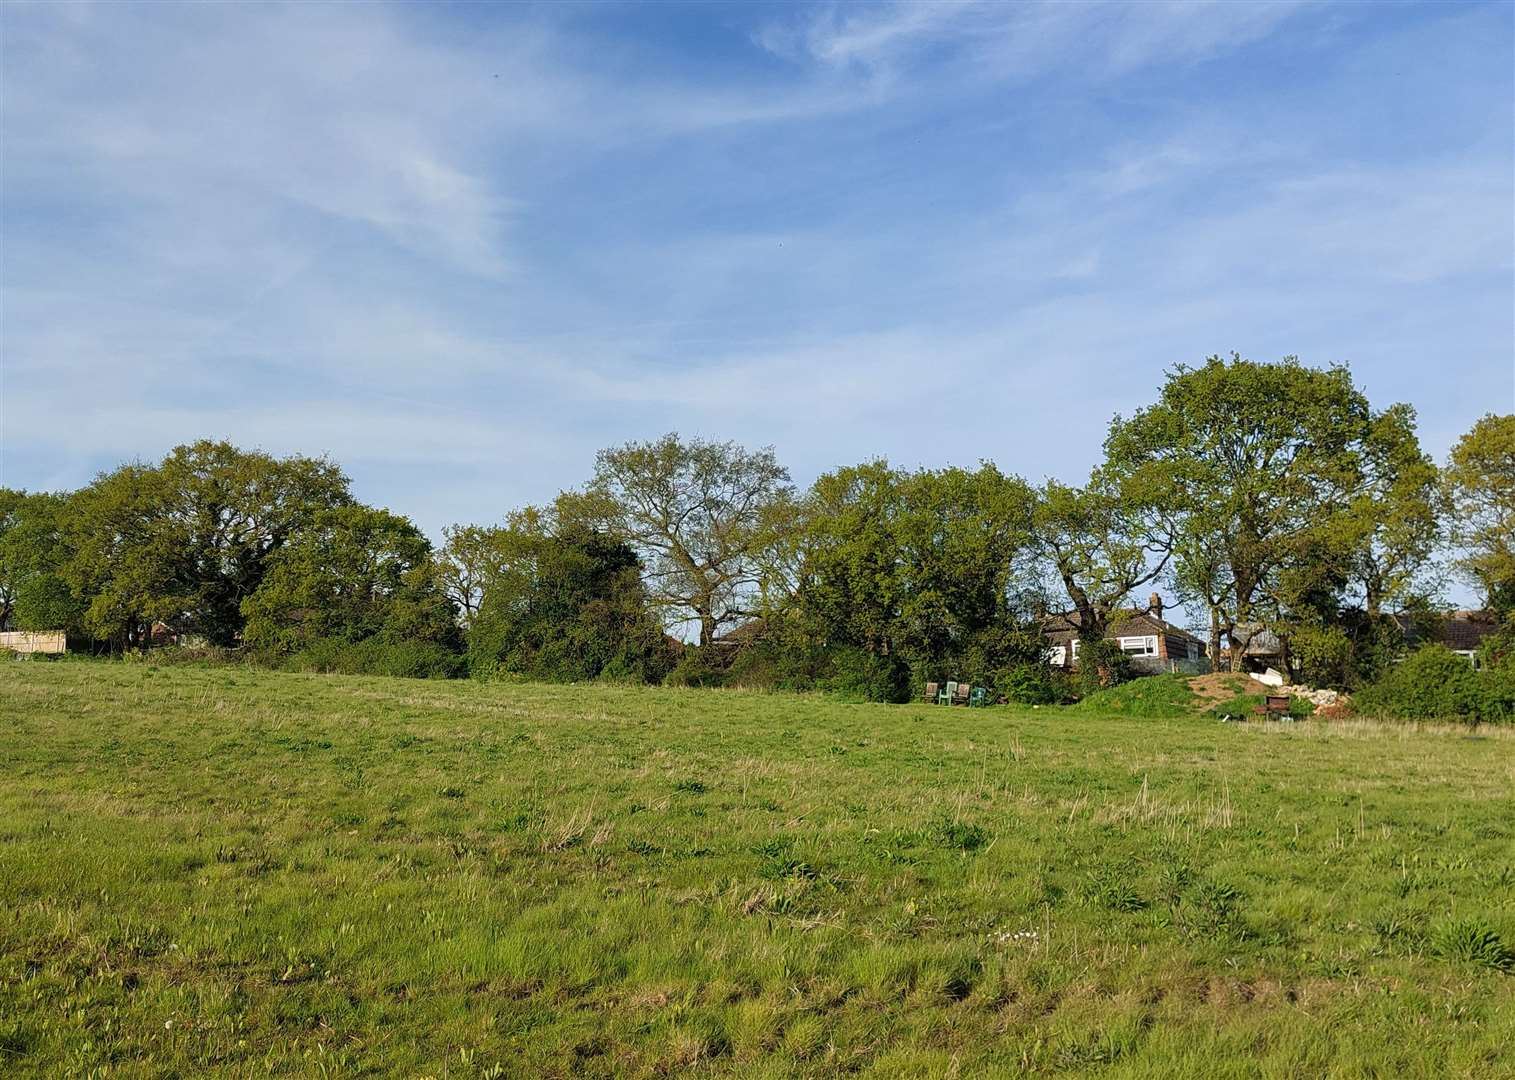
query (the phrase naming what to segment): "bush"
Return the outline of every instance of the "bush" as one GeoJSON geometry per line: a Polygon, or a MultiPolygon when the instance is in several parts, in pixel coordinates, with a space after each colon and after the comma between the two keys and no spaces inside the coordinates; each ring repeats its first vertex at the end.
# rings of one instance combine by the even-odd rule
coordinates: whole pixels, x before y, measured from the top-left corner
{"type": "Polygon", "coordinates": [[[1422,647],[1390,670],[1384,677],[1361,692],[1355,699],[1356,710],[1367,715],[1403,719],[1447,719],[1475,723],[1481,720],[1507,719],[1509,714],[1501,708],[1497,693],[1498,676],[1482,678],[1465,659],[1438,643],[1422,647]]]}
{"type": "Polygon", "coordinates": [[[664,679],[664,685],[679,687],[714,687],[724,685],[726,670],[721,658],[710,648],[689,647],[685,651],[664,679]]]}
{"type": "Polygon", "coordinates": [[[1072,680],[1066,673],[1045,663],[1031,663],[1015,666],[993,680],[995,688],[1011,702],[1032,705],[1066,704],[1074,699],[1072,680]]]}
{"type": "Polygon", "coordinates": [[[752,689],[799,691],[813,690],[826,673],[826,659],[824,654],[804,646],[766,640],[739,650],[725,672],[724,685],[752,689]]]}
{"type": "Polygon", "coordinates": [[[1131,659],[1115,640],[1080,641],[1076,676],[1084,694],[1090,694],[1129,682],[1134,676],[1131,659]]]}
{"type": "Polygon", "coordinates": [[[902,703],[909,700],[910,672],[908,666],[896,657],[883,655],[852,646],[842,646],[830,650],[830,674],[821,684],[823,689],[846,701],[902,703]]]}
{"type": "Polygon", "coordinates": [[[1498,629],[1485,637],[1479,651],[1479,661],[1481,666],[1486,669],[1502,667],[1515,670],[1515,612],[1506,615],[1498,629]]]}
{"type": "Polygon", "coordinates": [[[423,641],[387,642],[372,638],[356,642],[327,637],[314,640],[279,664],[290,670],[314,673],[372,675],[413,678],[453,678],[462,674],[462,658],[439,644],[423,641]]]}
{"type": "Polygon", "coordinates": [[[1290,662],[1294,681],[1313,687],[1346,687],[1352,681],[1349,674],[1353,660],[1353,643],[1344,629],[1338,626],[1319,627],[1305,626],[1296,629],[1289,639],[1290,662]]]}

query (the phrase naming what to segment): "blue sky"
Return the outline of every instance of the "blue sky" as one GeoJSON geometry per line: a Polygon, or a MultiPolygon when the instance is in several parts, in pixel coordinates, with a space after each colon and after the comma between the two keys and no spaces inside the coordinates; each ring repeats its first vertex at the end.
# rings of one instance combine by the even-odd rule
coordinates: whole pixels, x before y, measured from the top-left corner
{"type": "Polygon", "coordinates": [[[775,446],[798,480],[881,454],[905,465],[994,461],[1033,480],[1086,474],[1111,415],[1151,401],[1167,367],[1218,352],[1349,365],[1376,405],[1412,401],[1426,447],[1438,456],[1483,412],[1515,410],[1515,28],[1511,4],[968,4],[903,5],[5,5],[3,9],[0,483],[31,488],[77,487],[99,469],[205,435],[280,452],[329,453],[349,470],[360,498],[407,513],[434,534],[448,521],[489,520],[586,479],[596,448],[671,430],[775,446]]]}

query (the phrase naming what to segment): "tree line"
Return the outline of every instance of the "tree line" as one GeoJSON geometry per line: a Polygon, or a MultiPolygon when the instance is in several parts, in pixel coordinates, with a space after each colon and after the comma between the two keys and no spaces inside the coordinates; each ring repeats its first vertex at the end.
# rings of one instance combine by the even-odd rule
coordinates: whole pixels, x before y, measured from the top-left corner
{"type": "Polygon", "coordinates": [[[1497,612],[1515,609],[1515,415],[1485,416],[1457,444],[1443,469],[1420,448],[1410,405],[1374,409],[1346,370],[1230,358],[1173,368],[1150,406],[1110,421],[1100,462],[1081,484],[1032,483],[992,465],[907,470],[879,459],[837,469],[800,491],[771,450],[669,435],[600,451],[585,485],[491,523],[449,526],[438,548],[406,517],[357,502],[341,469],[326,459],[274,456],[208,440],[175,449],[157,465],[125,464],[71,494],[0,490],[0,628],[58,629],[112,651],[190,639],[276,663],[325,670],[822,687],[872,699],[899,700],[924,679],[951,676],[1051,696],[1041,619],[1063,612],[1078,631],[1085,680],[1118,679],[1122,656],[1107,640],[1160,587],[1198,615],[1213,657],[1229,646],[1233,666],[1257,634],[1275,635],[1295,680],[1352,688],[1379,678],[1401,647],[1406,619],[1432,619],[1449,574],[1461,574],[1497,612]]]}

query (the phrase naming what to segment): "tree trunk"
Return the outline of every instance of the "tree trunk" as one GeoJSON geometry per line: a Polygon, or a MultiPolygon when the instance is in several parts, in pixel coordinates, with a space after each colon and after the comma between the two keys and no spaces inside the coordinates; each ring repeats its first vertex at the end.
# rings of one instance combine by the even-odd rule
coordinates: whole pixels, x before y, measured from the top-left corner
{"type": "Polygon", "coordinates": [[[1220,614],[1216,606],[1210,605],[1210,613],[1209,653],[1212,665],[1212,671],[1218,671],[1220,660],[1220,643],[1221,637],[1220,614]]]}

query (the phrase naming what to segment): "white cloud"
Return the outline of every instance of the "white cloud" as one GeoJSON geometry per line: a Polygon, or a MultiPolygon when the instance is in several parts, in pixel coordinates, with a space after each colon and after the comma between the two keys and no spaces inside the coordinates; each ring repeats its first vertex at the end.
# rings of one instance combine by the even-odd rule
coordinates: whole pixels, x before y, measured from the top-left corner
{"type": "Polygon", "coordinates": [[[885,4],[837,6],[766,27],[757,37],[759,43],[785,58],[808,57],[829,67],[861,69],[876,78],[892,80],[911,65],[950,55],[950,68],[966,64],[978,77],[1027,78],[1062,69],[1077,72],[1080,77],[1120,75],[1155,63],[1197,61],[1268,35],[1301,5],[1295,0],[1198,0],[1134,3],[1104,0],[1075,3],[1034,2],[1008,3],[991,0],[899,0],[885,4]]]}
{"type": "MultiPolygon", "coordinates": [[[[189,244],[203,251],[220,241],[227,257],[240,257],[239,227],[249,219],[287,219],[290,210],[311,212],[366,227],[425,257],[477,274],[498,275],[510,265],[504,246],[511,203],[496,178],[485,178],[468,156],[474,125],[492,130],[544,121],[529,94],[525,106],[503,93],[476,57],[461,57],[415,45],[385,17],[353,19],[350,11],[333,6],[93,9],[81,20],[69,4],[13,16],[4,108],[8,172],[23,186],[66,165],[78,170],[69,187],[107,186],[123,211],[185,226],[189,244]]],[[[501,67],[525,66],[524,59],[505,56],[501,67]]],[[[155,237],[170,259],[175,248],[155,237]]]]}

